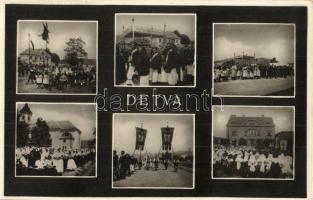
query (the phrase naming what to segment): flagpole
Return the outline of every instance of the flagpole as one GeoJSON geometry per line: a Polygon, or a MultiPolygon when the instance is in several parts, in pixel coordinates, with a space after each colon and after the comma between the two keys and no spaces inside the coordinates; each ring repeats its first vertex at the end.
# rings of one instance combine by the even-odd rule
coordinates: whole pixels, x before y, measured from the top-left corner
{"type": "Polygon", "coordinates": [[[30,63],[30,33],[28,33],[28,50],[29,60],[28,58],[29,61],[29,65],[30,63]]]}

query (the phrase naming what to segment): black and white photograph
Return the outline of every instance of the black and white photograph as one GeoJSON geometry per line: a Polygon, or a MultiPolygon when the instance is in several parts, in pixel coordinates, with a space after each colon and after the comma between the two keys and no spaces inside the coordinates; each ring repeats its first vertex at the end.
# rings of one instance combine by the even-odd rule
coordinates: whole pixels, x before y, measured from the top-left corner
{"type": "Polygon", "coordinates": [[[213,113],[213,130],[212,171],[212,179],[259,179],[282,180],[294,180],[294,144],[295,140],[294,113],[294,107],[290,106],[275,107],[273,106],[224,106],[223,108],[215,105],[213,113]]]}
{"type": "Polygon", "coordinates": [[[17,93],[22,94],[95,94],[97,90],[97,51],[98,21],[72,21],[26,20],[18,20],[17,25],[17,93]]]}
{"type": "Polygon", "coordinates": [[[115,15],[115,86],[128,86],[147,87],[151,86],[168,87],[176,86],[191,87],[195,87],[196,67],[196,14],[171,14],[149,13],[134,14],[120,13],[115,15]]]}
{"type": "Polygon", "coordinates": [[[97,131],[96,126],[97,122],[96,105],[93,103],[27,103],[17,102],[16,135],[16,146],[15,150],[16,160],[16,176],[39,177],[96,177],[96,163],[97,131]]]}
{"type": "Polygon", "coordinates": [[[213,44],[213,77],[214,95],[219,96],[249,96],[264,97],[268,96],[273,97],[284,97],[289,98],[295,96],[295,24],[282,24],[270,23],[266,24],[260,23],[215,23],[213,26],[214,43],[213,44]]]}
{"type": "Polygon", "coordinates": [[[113,114],[113,160],[112,162],[113,188],[141,188],[190,189],[194,188],[194,114],[147,114],[134,113],[130,114],[113,114]]]}

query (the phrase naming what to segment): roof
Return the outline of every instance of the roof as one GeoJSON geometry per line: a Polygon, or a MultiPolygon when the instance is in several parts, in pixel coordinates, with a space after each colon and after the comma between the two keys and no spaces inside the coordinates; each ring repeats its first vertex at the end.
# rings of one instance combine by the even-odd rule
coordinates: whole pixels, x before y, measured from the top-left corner
{"type": "Polygon", "coordinates": [[[293,140],[293,132],[291,131],[282,131],[278,133],[274,136],[277,138],[281,140],[293,140]]]}
{"type": "Polygon", "coordinates": [[[27,103],[26,103],[23,108],[18,112],[20,113],[24,113],[25,114],[32,115],[32,113],[27,103]]]}
{"type": "Polygon", "coordinates": [[[242,116],[231,115],[227,124],[227,126],[264,126],[268,127],[271,126],[275,126],[273,121],[272,117],[268,117],[262,116],[258,117],[242,116]]]}
{"type": "Polygon", "coordinates": [[[20,55],[28,55],[26,56],[30,55],[41,56],[46,56],[51,57],[51,55],[46,51],[48,50],[42,49],[33,49],[32,48],[24,50],[21,54],[20,52],[20,55]]]}
{"type": "Polygon", "coordinates": [[[73,122],[67,121],[48,121],[47,123],[50,130],[51,131],[59,131],[64,132],[68,131],[70,132],[74,131],[78,131],[80,134],[81,132],[76,126],[71,123],[73,122]]]}
{"type": "MultiPolygon", "coordinates": [[[[167,38],[173,39],[177,39],[181,38],[172,31],[167,31],[159,30],[151,28],[135,27],[134,32],[136,37],[140,36],[142,37],[146,36],[151,37],[149,36],[156,37],[161,37],[165,36],[167,38]]],[[[119,41],[126,37],[132,37],[133,33],[132,28],[127,28],[123,33],[117,36],[117,41],[119,41]]]]}

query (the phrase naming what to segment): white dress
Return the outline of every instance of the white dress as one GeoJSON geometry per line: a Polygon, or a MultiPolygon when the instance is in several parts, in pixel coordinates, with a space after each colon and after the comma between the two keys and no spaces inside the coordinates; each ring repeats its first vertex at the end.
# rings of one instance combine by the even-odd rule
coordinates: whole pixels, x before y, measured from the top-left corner
{"type": "Polygon", "coordinates": [[[70,170],[74,170],[78,167],[77,166],[73,158],[70,158],[67,162],[67,169],[70,170]]]}
{"type": "Polygon", "coordinates": [[[176,68],[173,68],[169,74],[168,77],[168,84],[171,85],[176,85],[178,81],[178,74],[176,68]]]}

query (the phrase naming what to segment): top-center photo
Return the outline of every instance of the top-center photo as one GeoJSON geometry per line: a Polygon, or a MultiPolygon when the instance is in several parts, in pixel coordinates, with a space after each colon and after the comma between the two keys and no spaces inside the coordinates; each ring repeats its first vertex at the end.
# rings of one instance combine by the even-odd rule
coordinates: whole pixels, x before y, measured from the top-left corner
{"type": "Polygon", "coordinates": [[[166,13],[162,14],[158,13],[119,13],[115,15],[115,86],[120,87],[195,87],[196,83],[196,14],[170,14],[166,13]]]}

